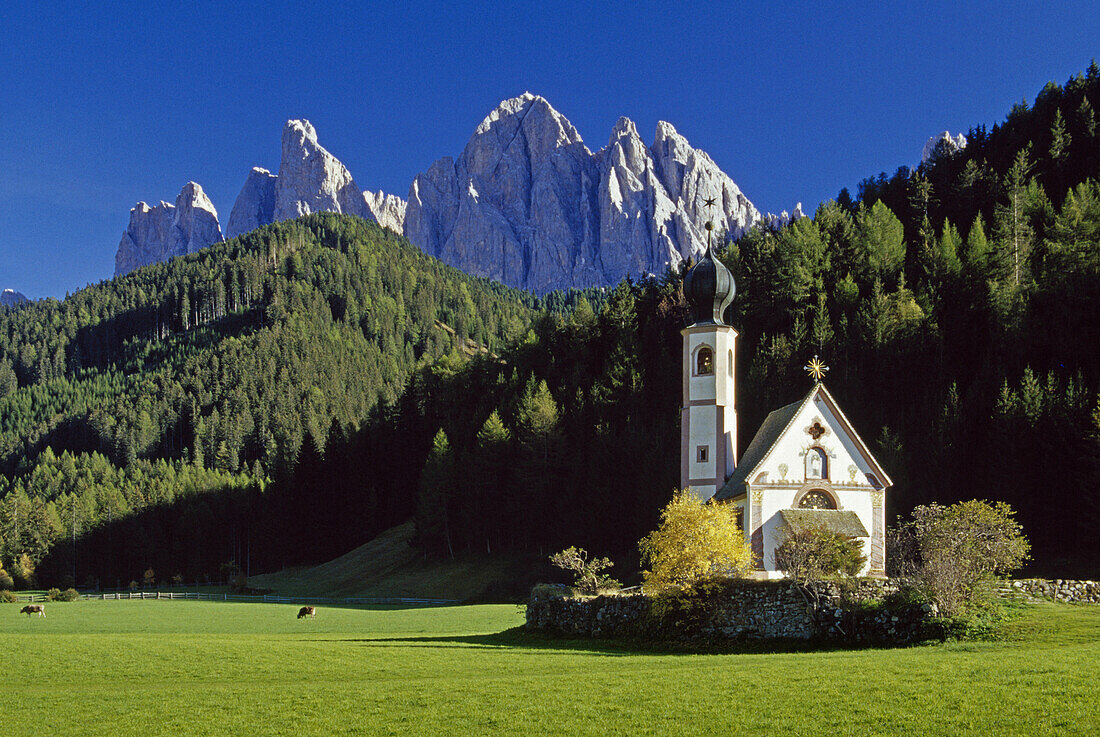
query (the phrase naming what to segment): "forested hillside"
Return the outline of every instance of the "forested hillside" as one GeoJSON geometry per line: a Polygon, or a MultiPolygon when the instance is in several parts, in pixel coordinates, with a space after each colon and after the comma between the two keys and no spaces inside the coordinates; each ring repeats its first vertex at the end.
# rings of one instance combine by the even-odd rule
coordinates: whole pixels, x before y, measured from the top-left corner
{"type": "MultiPolygon", "coordinates": [[[[0,556],[11,571],[38,562],[42,581],[90,575],[114,586],[153,566],[159,576],[216,574],[231,559],[258,571],[333,558],[412,516],[425,554],[548,552],[572,544],[617,557],[629,576],[636,547],[679,481],[680,329],[687,318],[677,274],[621,285],[611,292],[536,298],[446,268],[386,231],[351,217],[316,215],[263,228],[213,248],[83,290],[61,302],[46,301],[0,311],[0,556]]],[[[802,396],[810,385],[801,367],[816,352],[832,367],[826,382],[896,483],[887,509],[891,518],[919,503],[978,497],[1010,501],[1034,543],[1039,571],[1055,575],[1094,574],[1100,555],[1100,291],[1100,136],[1091,110],[1100,103],[1100,76],[1095,65],[1063,86],[1047,86],[1032,106],[1018,105],[1001,126],[972,130],[966,150],[863,182],[855,201],[846,192],[782,231],[753,230],[722,252],[739,285],[729,320],[739,330],[738,414],[742,452],[767,412],[802,396]]]]}
{"type": "MultiPolygon", "coordinates": [[[[358,219],[322,214],[261,228],[241,238],[83,290],[60,301],[48,300],[0,311],[0,558],[9,564],[23,553],[39,561],[56,541],[82,537],[143,511],[183,503],[220,506],[221,499],[289,476],[306,441],[324,446],[331,432],[353,433],[378,404],[391,404],[402,394],[409,370],[474,341],[490,351],[525,332],[537,301],[527,294],[467,276],[425,256],[392,233],[358,219]]],[[[227,519],[174,536],[131,520],[123,536],[112,532],[112,544],[124,544],[135,560],[181,546],[212,547],[199,561],[177,560],[180,571],[194,575],[237,556],[237,534],[227,519]]],[[[94,553],[79,570],[101,573],[94,553]]],[[[111,576],[128,580],[136,574],[128,570],[111,576]]],[[[198,517],[216,516],[212,510],[198,509],[198,517]]]]}

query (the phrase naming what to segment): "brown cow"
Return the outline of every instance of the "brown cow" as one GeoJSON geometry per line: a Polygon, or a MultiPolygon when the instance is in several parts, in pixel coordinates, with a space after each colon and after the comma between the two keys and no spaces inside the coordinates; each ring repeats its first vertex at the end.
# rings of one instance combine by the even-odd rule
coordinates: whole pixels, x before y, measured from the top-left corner
{"type": "Polygon", "coordinates": [[[314,606],[303,606],[299,611],[297,617],[299,619],[306,617],[315,618],[316,610],[314,606]]]}
{"type": "Polygon", "coordinates": [[[31,604],[22,608],[21,613],[25,613],[29,616],[36,614],[44,618],[45,614],[44,605],[40,604],[31,604]]]}

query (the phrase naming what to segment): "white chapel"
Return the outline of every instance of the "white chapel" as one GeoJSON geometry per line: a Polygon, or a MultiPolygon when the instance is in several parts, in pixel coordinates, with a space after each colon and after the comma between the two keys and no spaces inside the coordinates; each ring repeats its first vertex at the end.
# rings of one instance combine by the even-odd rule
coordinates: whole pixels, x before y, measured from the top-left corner
{"type": "Polygon", "coordinates": [[[724,313],[735,296],[735,282],[729,270],[715,257],[709,243],[704,256],[685,273],[684,290],[694,321],[683,329],[683,404],[681,418],[681,487],[704,499],[733,504],[740,510],[741,525],[751,545],[760,577],[777,578],[784,574],[776,566],[774,552],[789,530],[820,525],[863,541],[867,563],[860,575],[885,576],[885,493],[892,483],[823,384],[820,364],[814,363],[816,383],[802,399],[771,412],[757,431],[739,462],[737,455],[736,383],[735,379],[736,329],[724,323],[724,313]]]}

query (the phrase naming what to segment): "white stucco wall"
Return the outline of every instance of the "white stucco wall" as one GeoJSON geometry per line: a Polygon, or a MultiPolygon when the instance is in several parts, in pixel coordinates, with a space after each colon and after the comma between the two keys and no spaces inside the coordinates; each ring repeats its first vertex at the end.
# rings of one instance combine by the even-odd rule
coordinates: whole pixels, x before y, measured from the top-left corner
{"type": "Polygon", "coordinates": [[[713,405],[701,405],[688,407],[689,427],[688,443],[689,477],[693,479],[714,477],[717,451],[715,434],[717,408],[713,405]],[[708,446],[709,450],[707,463],[698,463],[696,448],[701,445],[708,446]]]}

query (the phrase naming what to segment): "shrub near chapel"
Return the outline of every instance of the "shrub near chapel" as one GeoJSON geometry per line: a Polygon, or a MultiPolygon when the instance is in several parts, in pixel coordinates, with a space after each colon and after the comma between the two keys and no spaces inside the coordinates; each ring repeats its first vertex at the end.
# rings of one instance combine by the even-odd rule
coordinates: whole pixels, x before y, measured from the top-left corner
{"type": "Polygon", "coordinates": [[[955,616],[989,600],[991,596],[991,584],[995,578],[1017,569],[1029,559],[1030,545],[1015,517],[1015,511],[1006,503],[972,500],[944,507],[934,503],[916,507],[909,522],[900,525],[892,537],[892,544],[896,549],[893,574],[912,582],[917,591],[934,603],[944,615],[955,616]]]}
{"type": "Polygon", "coordinates": [[[607,557],[588,559],[587,550],[572,547],[550,556],[550,562],[557,567],[574,572],[576,576],[573,586],[580,593],[588,595],[596,595],[602,592],[621,589],[621,583],[602,572],[613,566],[612,561],[607,557]]]}
{"type": "Polygon", "coordinates": [[[645,592],[657,594],[668,589],[690,589],[705,580],[717,577],[740,577],[749,571],[753,563],[751,551],[745,543],[737,518],[737,510],[730,505],[703,502],[689,492],[678,491],[661,513],[659,527],[641,540],[639,546],[643,561],[649,568],[643,572],[645,592]]]}
{"type": "Polygon", "coordinates": [[[799,588],[815,611],[820,608],[821,600],[827,579],[857,576],[867,561],[862,551],[863,541],[822,526],[812,526],[806,528],[790,529],[783,543],[777,547],[775,554],[776,563],[799,588]]]}

